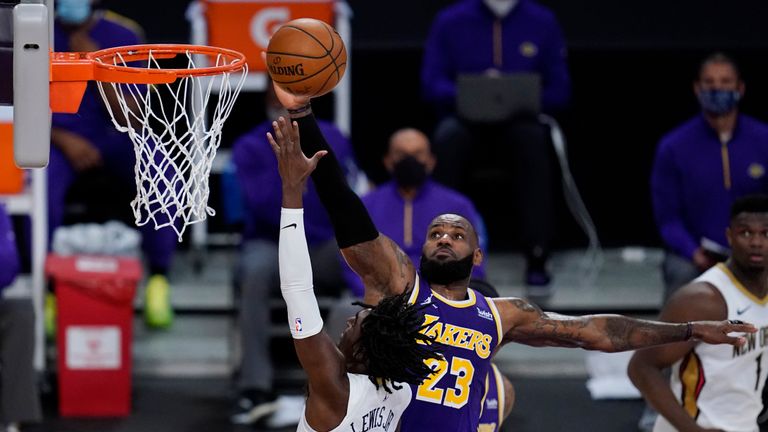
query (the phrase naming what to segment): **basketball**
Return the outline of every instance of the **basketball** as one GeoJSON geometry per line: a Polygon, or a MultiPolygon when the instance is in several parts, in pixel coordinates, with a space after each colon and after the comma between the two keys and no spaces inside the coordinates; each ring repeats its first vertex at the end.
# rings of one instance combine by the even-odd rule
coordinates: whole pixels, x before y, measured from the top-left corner
{"type": "Polygon", "coordinates": [[[347,54],[344,44],[340,36],[333,27],[319,20],[306,18],[288,21],[274,33],[268,45],[266,56],[267,67],[272,80],[283,89],[295,95],[314,97],[320,96],[331,91],[343,77],[346,68],[347,54]]]}

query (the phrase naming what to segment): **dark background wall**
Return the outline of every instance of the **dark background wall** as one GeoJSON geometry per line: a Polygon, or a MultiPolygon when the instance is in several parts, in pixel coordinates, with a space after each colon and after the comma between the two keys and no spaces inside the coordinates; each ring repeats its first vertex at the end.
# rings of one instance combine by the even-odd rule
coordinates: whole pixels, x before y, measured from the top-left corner
{"type": "MultiPolygon", "coordinates": [[[[693,0],[626,2],[607,0],[541,0],[557,14],[567,39],[574,94],[571,108],[558,117],[566,135],[571,167],[584,199],[594,219],[603,243],[609,246],[632,244],[659,245],[651,211],[648,181],[655,145],[662,134],[698,111],[691,87],[698,62],[713,50],[726,50],[740,62],[747,85],[747,96],[741,105],[746,113],[768,120],[768,62],[764,61],[768,46],[765,22],[768,15],[768,2],[739,0],[693,0]]],[[[420,100],[418,78],[424,40],[436,11],[453,2],[445,0],[350,0],[354,14],[351,75],[353,98],[352,138],[362,164],[372,179],[379,182],[386,177],[379,163],[389,132],[408,124],[431,132],[435,120],[428,107],[420,100]]],[[[189,31],[184,15],[187,0],[165,0],[161,2],[105,0],[101,3],[138,21],[145,28],[149,42],[187,42],[189,31]]],[[[259,95],[243,95],[225,131],[225,145],[262,117],[259,95]]],[[[557,243],[562,247],[585,244],[585,240],[561,202],[557,243]]],[[[515,206],[500,193],[499,206],[515,206]]]]}

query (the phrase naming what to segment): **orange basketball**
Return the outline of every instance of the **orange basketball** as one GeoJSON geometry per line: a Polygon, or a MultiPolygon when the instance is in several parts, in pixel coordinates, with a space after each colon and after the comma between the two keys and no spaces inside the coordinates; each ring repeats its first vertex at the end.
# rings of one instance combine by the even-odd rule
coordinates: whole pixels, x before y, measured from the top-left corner
{"type": "Polygon", "coordinates": [[[340,36],[333,27],[319,20],[306,18],[289,21],[277,30],[270,40],[266,55],[267,66],[271,79],[283,89],[293,94],[314,97],[328,93],[336,86],[343,76],[346,68],[347,56],[346,49],[340,36]]]}

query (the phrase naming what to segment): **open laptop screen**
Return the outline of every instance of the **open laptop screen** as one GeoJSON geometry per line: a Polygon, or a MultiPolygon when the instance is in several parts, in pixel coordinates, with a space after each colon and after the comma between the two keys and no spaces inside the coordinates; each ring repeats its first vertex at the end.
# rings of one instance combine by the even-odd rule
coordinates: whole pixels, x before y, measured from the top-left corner
{"type": "Polygon", "coordinates": [[[537,115],[540,111],[541,101],[541,80],[539,74],[527,73],[513,73],[493,76],[484,74],[460,74],[457,81],[457,113],[462,119],[474,122],[489,123],[507,120],[515,116],[525,114],[537,115]]]}

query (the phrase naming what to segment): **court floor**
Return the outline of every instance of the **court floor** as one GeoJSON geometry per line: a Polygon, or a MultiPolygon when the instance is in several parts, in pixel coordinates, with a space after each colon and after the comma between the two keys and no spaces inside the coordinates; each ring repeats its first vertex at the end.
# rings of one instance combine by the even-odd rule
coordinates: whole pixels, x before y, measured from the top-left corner
{"type": "MultiPolygon", "coordinates": [[[[226,415],[229,409],[229,383],[221,378],[198,379],[162,378],[140,378],[135,382],[133,414],[125,419],[62,419],[55,416],[55,406],[47,406],[48,415],[44,424],[28,428],[29,432],[139,432],[154,431],[177,432],[206,431],[237,432],[272,430],[282,432],[295,431],[295,428],[266,429],[229,425],[226,415]]],[[[642,403],[636,400],[624,401],[591,401],[581,378],[519,378],[514,380],[518,394],[518,401],[503,430],[519,432],[572,431],[612,432],[621,431],[634,431],[637,418],[642,410],[642,403]]]]}

